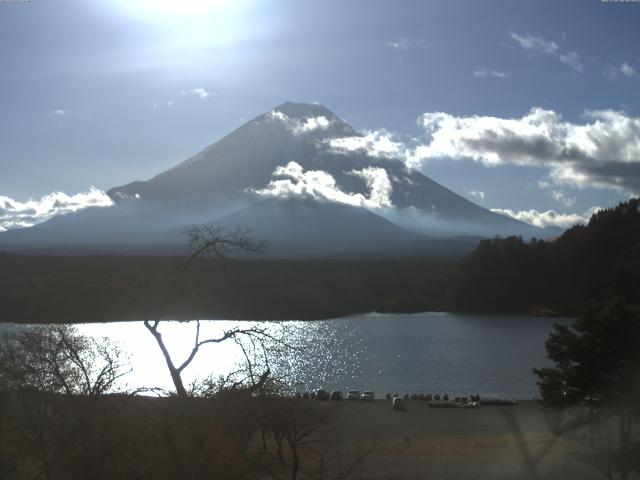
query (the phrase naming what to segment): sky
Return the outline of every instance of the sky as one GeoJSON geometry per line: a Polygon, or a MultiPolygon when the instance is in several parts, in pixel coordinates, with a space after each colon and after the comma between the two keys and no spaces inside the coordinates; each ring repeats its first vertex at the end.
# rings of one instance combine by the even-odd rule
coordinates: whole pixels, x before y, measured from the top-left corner
{"type": "Polygon", "coordinates": [[[336,1],[308,2],[280,0],[0,0],[0,211],[47,205],[74,209],[87,198],[100,205],[98,192],[136,180],[145,180],[192,155],[254,117],[286,101],[320,102],[376,142],[385,141],[407,164],[481,206],[541,224],[584,218],[597,207],[611,206],[640,192],[640,2],[588,0],[564,1],[336,1]]]}

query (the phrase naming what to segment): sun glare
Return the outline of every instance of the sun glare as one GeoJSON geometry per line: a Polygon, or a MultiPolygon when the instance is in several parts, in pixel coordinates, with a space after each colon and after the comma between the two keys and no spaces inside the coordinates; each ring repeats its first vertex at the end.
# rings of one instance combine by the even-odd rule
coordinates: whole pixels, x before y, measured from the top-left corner
{"type": "Polygon", "coordinates": [[[185,15],[187,16],[205,14],[210,12],[215,9],[219,8],[230,1],[226,0],[139,0],[133,4],[139,4],[138,8],[144,12],[145,10],[148,14],[171,15],[185,15]]]}
{"type": "Polygon", "coordinates": [[[149,21],[162,23],[170,25],[185,22],[196,22],[205,20],[215,15],[226,13],[236,8],[241,2],[237,0],[114,0],[123,10],[136,17],[149,21]]]}
{"type": "Polygon", "coordinates": [[[167,35],[167,39],[171,42],[192,47],[229,43],[238,33],[237,23],[244,4],[244,0],[112,0],[125,13],[143,22],[161,27],[167,35]]]}

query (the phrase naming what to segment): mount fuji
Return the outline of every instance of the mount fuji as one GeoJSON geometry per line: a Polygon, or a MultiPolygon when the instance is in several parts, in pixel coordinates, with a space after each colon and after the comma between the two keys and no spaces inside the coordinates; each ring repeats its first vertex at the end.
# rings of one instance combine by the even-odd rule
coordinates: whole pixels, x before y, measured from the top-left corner
{"type": "Polygon", "coordinates": [[[255,118],[186,160],[146,181],[137,181],[110,189],[107,193],[115,204],[109,208],[91,208],[57,217],[36,226],[0,233],[0,247],[23,250],[94,250],[115,252],[174,251],[185,247],[184,228],[195,223],[213,223],[225,228],[248,227],[258,236],[268,238],[270,253],[277,255],[316,255],[370,252],[422,253],[450,251],[469,251],[477,238],[499,235],[550,236],[550,232],[484,209],[407,166],[400,160],[359,147],[364,136],[323,105],[287,102],[255,118]]]}

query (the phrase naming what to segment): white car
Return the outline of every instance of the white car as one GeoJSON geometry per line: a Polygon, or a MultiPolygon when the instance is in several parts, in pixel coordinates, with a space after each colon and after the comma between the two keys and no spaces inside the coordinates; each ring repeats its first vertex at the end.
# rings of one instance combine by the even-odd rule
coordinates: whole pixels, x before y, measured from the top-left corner
{"type": "Polygon", "coordinates": [[[360,398],[361,396],[359,391],[356,390],[352,390],[348,392],[347,396],[347,400],[360,400],[360,398]]]}
{"type": "Polygon", "coordinates": [[[366,401],[371,401],[375,400],[375,395],[373,391],[364,391],[361,397],[361,400],[366,401]]]}

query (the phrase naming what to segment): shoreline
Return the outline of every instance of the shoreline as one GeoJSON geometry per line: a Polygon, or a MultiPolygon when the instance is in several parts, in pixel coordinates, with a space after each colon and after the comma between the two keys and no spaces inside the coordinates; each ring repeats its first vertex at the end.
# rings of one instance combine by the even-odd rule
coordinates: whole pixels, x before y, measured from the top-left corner
{"type": "MultiPolygon", "coordinates": [[[[511,316],[531,318],[567,320],[574,320],[576,316],[562,315],[537,315],[520,312],[481,312],[449,310],[437,310],[382,312],[374,311],[348,313],[335,316],[307,318],[294,317],[274,318],[215,317],[185,317],[175,316],[171,318],[160,317],[159,322],[186,323],[198,321],[207,322],[220,322],[224,321],[243,322],[277,323],[282,322],[322,322],[371,317],[376,318],[383,318],[389,316],[415,316],[432,314],[491,317],[507,317],[511,316]]],[[[150,319],[140,318],[125,318],[123,319],[82,320],[67,322],[62,321],[48,322],[22,322],[0,319],[0,325],[57,325],[112,324],[131,322],[143,322],[147,320],[157,320],[154,318],[150,319]]]]}

